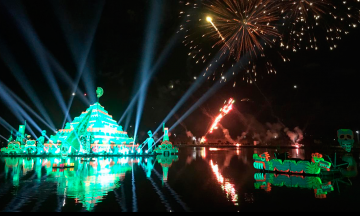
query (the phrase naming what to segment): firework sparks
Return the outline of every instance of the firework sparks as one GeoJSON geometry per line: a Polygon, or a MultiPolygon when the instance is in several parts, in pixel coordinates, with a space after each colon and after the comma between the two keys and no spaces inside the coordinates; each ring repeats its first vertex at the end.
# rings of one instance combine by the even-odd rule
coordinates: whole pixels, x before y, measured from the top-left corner
{"type": "Polygon", "coordinates": [[[257,81],[256,74],[266,71],[269,75],[277,72],[272,63],[273,58],[280,57],[284,63],[291,60],[282,54],[286,49],[295,52],[301,50],[317,50],[324,45],[330,45],[330,50],[337,49],[337,41],[359,25],[360,19],[359,0],[346,0],[342,1],[334,0],[189,0],[180,2],[187,8],[180,12],[180,17],[186,17],[186,24],[180,26],[180,31],[187,32],[182,44],[190,49],[189,58],[194,59],[197,63],[207,63],[211,61],[206,68],[206,72],[200,75],[207,76],[210,81],[220,77],[220,82],[225,82],[230,78],[223,75],[229,70],[233,70],[234,78],[240,71],[242,80],[250,84],[257,81]]]}
{"type": "Polygon", "coordinates": [[[211,17],[207,17],[206,21],[207,20],[210,24],[211,23],[214,28],[217,32],[224,43],[228,48],[229,49],[231,49],[229,45],[228,46],[224,37],[223,37],[221,33],[213,22],[211,17]]]}
{"type": "Polygon", "coordinates": [[[341,35],[349,33],[348,27],[355,28],[360,17],[352,14],[358,13],[358,11],[355,7],[351,6],[345,1],[323,0],[278,0],[281,4],[281,14],[283,14],[284,37],[282,39],[280,46],[286,49],[290,49],[294,52],[296,52],[300,49],[305,48],[306,50],[311,49],[318,50],[317,39],[318,36],[324,34],[330,46],[330,50],[337,48],[336,41],[341,40],[341,35]]]}
{"type": "MultiPolygon", "coordinates": [[[[220,82],[225,82],[230,78],[224,76],[225,70],[233,69],[233,76],[237,75],[241,67],[246,76],[250,77],[247,68],[253,73],[252,77],[257,77],[253,64],[258,64],[265,66],[265,70],[270,74],[276,72],[272,65],[271,61],[265,56],[265,47],[272,48],[275,43],[280,40],[280,35],[275,25],[280,25],[279,21],[280,20],[278,2],[271,0],[249,0],[245,1],[233,0],[202,0],[201,4],[197,4],[192,1],[182,2],[187,9],[180,12],[180,17],[187,17],[187,24],[180,27],[180,31],[186,31],[186,35],[182,43],[191,50],[188,55],[198,63],[205,63],[211,59],[216,62],[221,61],[221,66],[215,67],[212,61],[206,68],[206,72],[202,76],[214,76],[207,80],[214,80],[216,76],[220,77],[220,82]],[[240,63],[239,67],[233,67],[245,56],[251,58],[240,63]],[[183,11],[192,11],[187,13],[183,11]],[[212,58],[217,55],[216,59],[212,58]],[[264,58],[262,61],[259,57],[264,58]]],[[[256,78],[252,78],[252,81],[248,78],[248,82],[256,81],[256,78]]],[[[280,56],[285,59],[281,54],[280,56]]]]}
{"type": "Polygon", "coordinates": [[[277,4],[270,0],[252,0],[248,1],[228,0],[208,0],[203,3],[212,15],[207,20],[211,25],[210,27],[215,29],[215,31],[211,31],[206,35],[210,38],[215,40],[215,45],[221,45],[220,49],[225,53],[228,51],[231,57],[233,57],[238,62],[242,56],[248,53],[253,57],[264,51],[264,44],[273,44],[273,39],[280,36],[274,24],[279,18],[277,4]],[[213,20],[217,20],[215,25],[213,20]],[[218,37],[221,40],[216,40],[218,37]]]}
{"type": "Polygon", "coordinates": [[[225,116],[231,111],[235,102],[236,101],[231,98],[230,98],[227,104],[225,100],[225,104],[226,103],[223,108],[220,109],[220,113],[215,119],[208,133],[213,133],[214,130],[218,128],[218,125],[219,123],[222,119],[225,116]]]}

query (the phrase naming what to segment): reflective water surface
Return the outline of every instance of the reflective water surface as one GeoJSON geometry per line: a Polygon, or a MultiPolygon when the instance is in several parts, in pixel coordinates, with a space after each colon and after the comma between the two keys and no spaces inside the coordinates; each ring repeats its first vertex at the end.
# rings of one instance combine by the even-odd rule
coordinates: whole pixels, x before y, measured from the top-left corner
{"type": "MultiPolygon", "coordinates": [[[[346,177],[316,176],[277,175],[269,173],[261,173],[253,168],[253,153],[261,154],[266,151],[273,155],[274,150],[268,149],[236,148],[181,148],[178,156],[150,158],[130,158],[102,157],[89,159],[81,158],[14,158],[8,157],[0,158],[0,211],[96,211],[119,211],[123,212],[144,211],[165,211],[169,212],[200,211],[345,211],[359,211],[360,178],[356,173],[359,166],[359,153],[353,153],[350,157],[356,161],[356,171],[346,177]]],[[[299,149],[290,150],[291,157],[304,159],[310,157],[311,151],[299,149]]],[[[338,158],[341,158],[341,152],[338,152],[338,158]]]]}

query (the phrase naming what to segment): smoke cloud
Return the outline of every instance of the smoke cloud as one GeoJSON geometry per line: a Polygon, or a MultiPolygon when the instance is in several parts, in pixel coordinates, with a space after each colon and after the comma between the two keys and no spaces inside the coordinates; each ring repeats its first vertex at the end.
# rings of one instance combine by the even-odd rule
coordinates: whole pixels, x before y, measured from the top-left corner
{"type": "Polygon", "coordinates": [[[186,131],[186,134],[188,138],[193,138],[194,136],[191,131],[186,131]]]}
{"type": "Polygon", "coordinates": [[[242,135],[241,136],[237,136],[237,141],[239,142],[246,137],[247,133],[246,132],[242,132],[242,135]]]}
{"type": "Polygon", "coordinates": [[[280,135],[282,131],[283,127],[283,125],[279,123],[274,123],[272,124],[267,122],[266,125],[268,129],[266,133],[265,141],[268,141],[272,139],[276,139],[279,138],[280,135]]]}
{"type": "Polygon", "coordinates": [[[303,132],[299,127],[295,127],[294,131],[298,134],[298,139],[297,137],[296,143],[301,142],[299,141],[303,140],[304,136],[303,137],[303,132]]]}
{"type": "Polygon", "coordinates": [[[290,128],[285,128],[284,131],[293,143],[296,143],[296,141],[298,138],[298,134],[290,130],[288,129],[290,128]]]}
{"type": "Polygon", "coordinates": [[[231,137],[229,133],[229,130],[225,128],[220,124],[219,125],[222,129],[224,134],[227,141],[231,143],[236,143],[236,141],[234,141],[231,137]]]}

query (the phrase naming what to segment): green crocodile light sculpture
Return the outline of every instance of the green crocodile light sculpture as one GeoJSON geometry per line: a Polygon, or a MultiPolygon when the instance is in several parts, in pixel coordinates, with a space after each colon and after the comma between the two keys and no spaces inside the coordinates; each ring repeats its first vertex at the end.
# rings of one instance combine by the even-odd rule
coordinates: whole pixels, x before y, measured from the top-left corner
{"type": "Polygon", "coordinates": [[[255,161],[253,165],[255,169],[270,171],[275,171],[288,173],[305,174],[310,174],[317,175],[321,173],[321,171],[330,171],[331,163],[324,160],[322,155],[318,153],[312,154],[312,158],[311,162],[307,161],[302,161],[304,160],[299,161],[288,159],[290,160],[272,159],[270,161],[270,156],[268,152],[266,152],[260,155],[254,153],[253,158],[255,161]]]}

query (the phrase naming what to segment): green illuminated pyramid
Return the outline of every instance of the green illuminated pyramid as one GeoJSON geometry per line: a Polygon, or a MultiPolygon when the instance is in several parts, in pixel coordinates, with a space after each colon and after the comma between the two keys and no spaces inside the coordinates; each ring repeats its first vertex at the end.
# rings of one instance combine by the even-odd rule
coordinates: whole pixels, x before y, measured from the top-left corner
{"type": "Polygon", "coordinates": [[[81,145],[86,142],[92,145],[94,144],[105,145],[119,145],[123,144],[127,145],[133,142],[133,139],[128,137],[127,132],[123,132],[122,126],[118,125],[116,121],[113,119],[99,102],[97,102],[89,107],[86,111],[81,113],[81,115],[75,118],[72,123],[67,123],[64,129],[59,130],[59,131],[55,136],[51,136],[49,142],[65,144],[69,145],[79,151],[81,151],[81,145]]]}

